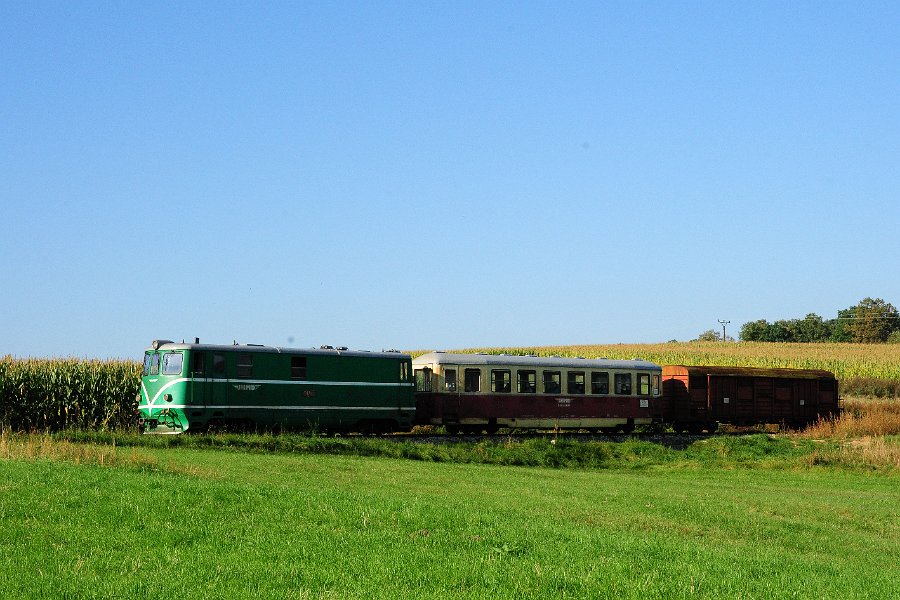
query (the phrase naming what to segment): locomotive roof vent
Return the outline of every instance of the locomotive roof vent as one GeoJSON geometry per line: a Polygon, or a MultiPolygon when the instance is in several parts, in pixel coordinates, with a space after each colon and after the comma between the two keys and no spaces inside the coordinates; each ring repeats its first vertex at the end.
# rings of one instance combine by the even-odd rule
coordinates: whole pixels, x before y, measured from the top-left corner
{"type": "Polygon", "coordinates": [[[172,343],[174,342],[171,340],[153,340],[151,343],[151,347],[155,350],[159,349],[159,347],[165,344],[172,343]]]}
{"type": "Polygon", "coordinates": [[[340,346],[336,348],[339,351],[347,351],[348,349],[348,347],[344,346],[340,346]]]}

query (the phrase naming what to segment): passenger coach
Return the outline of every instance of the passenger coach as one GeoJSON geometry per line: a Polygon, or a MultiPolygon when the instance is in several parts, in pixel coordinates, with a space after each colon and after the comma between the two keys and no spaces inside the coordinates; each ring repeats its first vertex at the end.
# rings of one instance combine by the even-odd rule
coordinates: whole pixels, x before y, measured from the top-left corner
{"type": "Polygon", "coordinates": [[[661,366],[647,361],[447,353],[431,352],[413,360],[417,394],[416,399],[417,424],[444,426],[451,432],[495,432],[500,428],[581,429],[630,432],[636,425],[647,424],[663,419],[663,408],[660,396],[661,366]]]}
{"type": "Polygon", "coordinates": [[[138,407],[141,427],[146,432],[175,433],[218,426],[279,426],[322,430],[385,431],[412,428],[415,409],[410,355],[394,352],[349,351],[345,348],[296,349],[251,345],[223,345],[174,343],[168,340],[156,340],[145,352],[138,407]]]}

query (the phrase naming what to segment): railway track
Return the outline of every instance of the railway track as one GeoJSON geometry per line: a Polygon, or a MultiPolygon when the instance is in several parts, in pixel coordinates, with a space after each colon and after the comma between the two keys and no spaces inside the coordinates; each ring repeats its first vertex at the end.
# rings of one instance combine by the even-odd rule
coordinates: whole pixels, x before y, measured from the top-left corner
{"type": "Polygon", "coordinates": [[[675,449],[683,449],[698,441],[715,437],[737,437],[761,433],[758,429],[750,430],[698,434],[666,432],[601,433],[585,432],[528,431],[490,434],[440,434],[431,432],[423,433],[400,433],[378,437],[399,442],[406,441],[430,444],[476,443],[487,442],[501,443],[508,441],[549,438],[553,444],[556,440],[587,442],[602,442],[619,443],[635,440],[653,443],[675,449]]]}

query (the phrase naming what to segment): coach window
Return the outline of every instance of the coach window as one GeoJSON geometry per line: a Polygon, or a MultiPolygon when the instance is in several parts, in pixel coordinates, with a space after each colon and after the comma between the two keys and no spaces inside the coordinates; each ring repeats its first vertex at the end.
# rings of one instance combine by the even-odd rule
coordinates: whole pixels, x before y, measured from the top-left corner
{"type": "Polygon", "coordinates": [[[481,374],[480,369],[464,369],[464,392],[480,392],[481,374]]]}
{"type": "Polygon", "coordinates": [[[247,353],[243,353],[237,355],[237,377],[244,378],[248,378],[252,377],[253,365],[252,355],[247,353]]]}
{"type": "Polygon", "coordinates": [[[558,371],[544,371],[543,375],[544,393],[560,393],[561,387],[561,373],[558,371]]]}
{"type": "Polygon", "coordinates": [[[531,394],[536,393],[536,371],[532,370],[521,370],[517,372],[517,389],[518,393],[527,393],[531,394]]]}
{"type": "Polygon", "coordinates": [[[605,372],[593,372],[591,375],[591,394],[609,394],[609,373],[605,372]]]}
{"type": "Polygon", "coordinates": [[[416,390],[421,391],[428,392],[432,391],[432,370],[426,367],[422,369],[416,369],[414,372],[416,383],[416,390]]]}
{"type": "Polygon", "coordinates": [[[225,356],[222,354],[214,354],[213,361],[213,370],[214,374],[224,375],[226,368],[225,356]]]}
{"type": "Polygon", "coordinates": [[[291,380],[307,380],[307,357],[299,356],[291,356],[291,380]]]}
{"type": "Polygon", "coordinates": [[[160,354],[153,354],[151,360],[149,375],[159,375],[159,370],[160,354]]]}
{"type": "Polygon", "coordinates": [[[175,352],[177,353],[166,353],[163,358],[163,375],[181,375],[183,364],[183,354],[175,352]]]}
{"type": "Polygon", "coordinates": [[[585,394],[585,372],[568,372],[567,377],[567,394],[585,394]]]}
{"type": "Polygon", "coordinates": [[[457,369],[445,369],[444,371],[445,391],[455,392],[457,388],[457,369]]]}
{"type": "Polygon", "coordinates": [[[194,377],[204,377],[206,372],[206,365],[205,352],[200,352],[196,351],[191,354],[191,372],[194,377]]]}
{"type": "Polygon", "coordinates": [[[615,393],[619,395],[628,395],[632,393],[632,378],[631,374],[623,374],[617,373],[615,376],[615,393]]]}
{"type": "Polygon", "coordinates": [[[511,389],[511,374],[510,370],[491,370],[491,391],[499,393],[510,393],[511,389]]]}
{"type": "Polygon", "coordinates": [[[660,395],[660,375],[652,375],[652,395],[656,396],[660,395]]]}
{"type": "Polygon", "coordinates": [[[637,374],[638,392],[639,395],[650,395],[650,374],[637,374]]]}

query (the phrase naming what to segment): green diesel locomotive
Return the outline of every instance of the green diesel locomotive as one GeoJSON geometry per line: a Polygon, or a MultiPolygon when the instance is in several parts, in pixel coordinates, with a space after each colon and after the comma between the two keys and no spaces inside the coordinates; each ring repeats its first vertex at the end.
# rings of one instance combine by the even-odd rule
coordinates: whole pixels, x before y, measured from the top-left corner
{"type": "Polygon", "coordinates": [[[415,414],[414,384],[410,356],[395,351],[381,352],[349,351],[345,348],[294,349],[254,345],[217,345],[196,343],[175,343],[169,340],[155,340],[145,352],[138,406],[140,424],[143,431],[155,433],[181,433],[185,431],[247,426],[299,428],[326,431],[384,432],[411,428],[415,414]]]}

